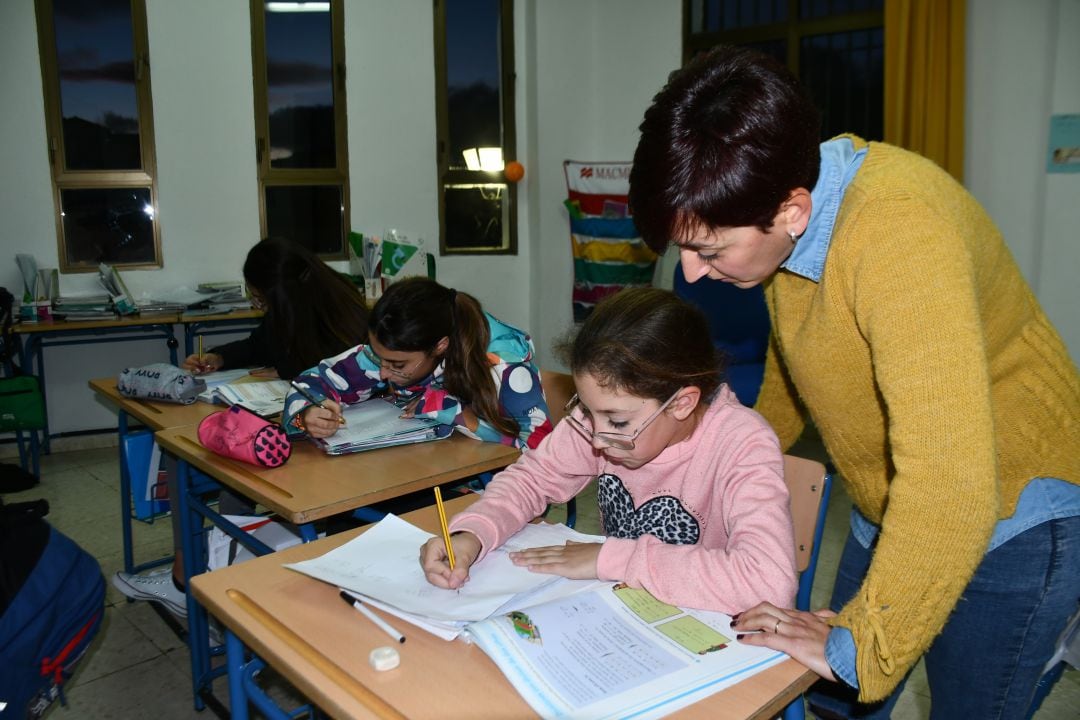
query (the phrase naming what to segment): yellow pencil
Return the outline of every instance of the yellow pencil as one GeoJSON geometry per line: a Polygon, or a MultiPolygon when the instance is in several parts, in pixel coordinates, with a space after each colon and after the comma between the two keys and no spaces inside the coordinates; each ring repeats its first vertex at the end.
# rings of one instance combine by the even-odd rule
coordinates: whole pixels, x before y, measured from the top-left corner
{"type": "Polygon", "coordinates": [[[204,356],[203,347],[203,336],[199,334],[198,339],[198,363],[201,367],[204,363],[203,360],[204,356]]]}
{"type": "Polygon", "coordinates": [[[440,523],[447,554],[448,563],[451,570],[455,568],[455,560],[452,545],[440,489],[437,485],[434,490],[440,523]]]}

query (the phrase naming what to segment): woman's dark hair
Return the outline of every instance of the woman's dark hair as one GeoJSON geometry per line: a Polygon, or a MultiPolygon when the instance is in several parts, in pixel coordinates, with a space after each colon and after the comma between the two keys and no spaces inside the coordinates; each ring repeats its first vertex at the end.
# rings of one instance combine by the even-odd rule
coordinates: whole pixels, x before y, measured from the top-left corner
{"type": "Polygon", "coordinates": [[[391,284],[376,303],[369,322],[369,334],[390,350],[405,352],[421,351],[430,355],[443,336],[449,338],[449,344],[444,356],[444,388],[503,434],[509,436],[517,435],[520,429],[516,421],[502,415],[487,353],[490,337],[488,322],[478,301],[468,294],[447,288],[428,278],[412,277],[391,284]]]}
{"type": "Polygon", "coordinates": [[[322,359],[334,356],[367,340],[368,311],[363,296],[355,286],[302,245],[287,239],[272,237],[261,240],[249,251],[243,269],[244,278],[249,287],[262,296],[266,303],[267,317],[271,329],[296,367],[303,368],[313,367],[322,359]]]}
{"type": "Polygon", "coordinates": [[[754,226],[768,231],[782,203],[794,188],[814,189],[820,167],[820,124],[818,112],[796,79],[778,61],[750,49],[721,45],[676,71],[646,110],[630,176],[629,202],[636,224],[645,242],[658,253],[701,221],[708,228],[754,226]]]}
{"type": "Polygon", "coordinates": [[[722,360],[711,340],[707,321],[701,311],[669,291],[653,288],[632,288],[623,290],[599,303],[572,339],[563,341],[557,349],[575,376],[585,374],[591,376],[600,386],[624,391],[635,396],[665,401],[680,387],[697,386],[705,402],[710,401],[723,380],[722,360]]]}

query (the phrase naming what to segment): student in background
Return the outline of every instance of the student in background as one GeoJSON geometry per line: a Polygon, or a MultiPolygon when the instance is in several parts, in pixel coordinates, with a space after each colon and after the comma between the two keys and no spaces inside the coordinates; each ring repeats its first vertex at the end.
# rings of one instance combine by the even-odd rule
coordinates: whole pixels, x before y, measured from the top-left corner
{"type": "Polygon", "coordinates": [[[785,448],[796,441],[811,416],[855,506],[829,611],[800,612],[775,602],[745,610],[734,629],[763,631],[744,640],[786,652],[828,680],[808,699],[822,717],[888,718],[910,669],[924,657],[934,718],[1024,718],[1038,708],[1037,684],[1080,595],[1080,382],[1063,342],[1037,302],[991,218],[972,196],[942,169],[912,152],[848,135],[820,142],[817,110],[793,77],[776,61],[746,49],[720,46],[673,75],[645,113],[630,179],[630,203],[644,240],[658,253],[675,242],[688,281],[707,276],[747,288],[764,283],[773,331],[757,408],[772,424],[785,448]]]}
{"type": "Polygon", "coordinates": [[[342,407],[376,397],[391,397],[407,414],[435,419],[440,423],[453,426],[472,438],[532,449],[552,430],[529,335],[485,313],[477,299],[420,276],[396,282],[388,287],[373,308],[369,325],[369,342],[325,360],[296,379],[322,407],[318,407],[297,392],[285,398],[285,425],[290,434],[308,434],[319,439],[336,433],[342,407]]]}
{"type": "Polygon", "coordinates": [[[790,605],[796,588],[793,530],[777,437],[760,416],[741,405],[723,381],[721,365],[701,312],[666,290],[642,288],[625,290],[599,303],[569,347],[563,347],[578,392],[567,406],[567,414],[546,443],[494,477],[480,500],[449,523],[456,566],[450,570],[443,538],[434,538],[422,547],[421,564],[431,584],[455,590],[468,580],[470,566],[542,513],[550,503],[566,503],[595,478],[605,542],[536,548],[510,554],[515,563],[535,571],[579,579],[597,578],[646,589],[663,602],[732,613],[764,601],[790,605]]]}
{"type": "Polygon", "coordinates": [[[249,337],[220,346],[202,355],[192,354],[181,363],[183,368],[200,374],[228,368],[265,367],[270,375],[289,380],[323,359],[366,340],[368,312],[363,295],[345,278],[328,266],[303,245],[281,238],[268,238],[259,242],[249,252],[242,270],[254,307],[265,312],[262,322],[249,337]]]}
{"type": "MultiPolygon", "coordinates": [[[[283,238],[267,238],[256,244],[248,253],[243,272],[254,306],[265,311],[262,323],[247,338],[226,344],[200,357],[196,354],[186,358],[182,366],[200,374],[226,368],[257,366],[265,368],[264,374],[290,379],[322,358],[342,351],[367,338],[368,311],[363,297],[351,283],[303,246],[283,238]]],[[[175,561],[173,566],[140,574],[117,572],[112,579],[113,585],[128,598],[160,602],[177,616],[186,617],[179,522],[173,522],[175,561]]],[[[244,515],[254,512],[253,503],[228,491],[222,491],[219,509],[223,514],[244,515]]],[[[169,501],[179,503],[175,471],[169,467],[169,501]]]]}

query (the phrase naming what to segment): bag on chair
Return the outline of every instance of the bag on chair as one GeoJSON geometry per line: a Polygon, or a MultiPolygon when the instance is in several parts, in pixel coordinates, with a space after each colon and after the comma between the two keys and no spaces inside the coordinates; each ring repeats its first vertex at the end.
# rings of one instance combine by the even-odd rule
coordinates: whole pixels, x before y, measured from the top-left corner
{"type": "Polygon", "coordinates": [[[273,468],[284,464],[291,455],[291,444],[285,432],[282,428],[239,406],[235,405],[228,409],[214,413],[203,419],[198,428],[199,441],[206,448],[220,455],[262,467],[273,468]]]}

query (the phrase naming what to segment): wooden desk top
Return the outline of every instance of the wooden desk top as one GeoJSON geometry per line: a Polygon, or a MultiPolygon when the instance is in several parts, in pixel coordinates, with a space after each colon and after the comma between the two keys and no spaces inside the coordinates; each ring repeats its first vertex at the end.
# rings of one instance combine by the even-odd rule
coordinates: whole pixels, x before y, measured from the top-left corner
{"type": "Polygon", "coordinates": [[[122,316],[89,320],[53,320],[46,322],[19,322],[12,326],[15,333],[28,334],[126,327],[199,323],[226,320],[244,320],[261,318],[264,312],[252,309],[205,315],[195,315],[184,313],[169,313],[145,316],[138,315],[122,316]]]}
{"type": "MultiPolygon", "coordinates": [[[[337,588],[282,567],[283,563],[304,560],[336,548],[366,529],[361,528],[192,578],[193,595],[245,643],[327,713],[336,718],[511,718],[536,717],[483,651],[460,640],[448,643],[403,621],[381,613],[408,638],[405,644],[396,646],[403,660],[397,669],[379,674],[368,665],[367,654],[375,647],[392,644],[388,637],[339,598],[337,588]],[[245,598],[270,614],[269,625],[245,608],[245,598]],[[305,649],[285,640],[290,630],[309,644],[305,649]],[[275,617],[281,626],[273,627],[275,617]]],[[[688,720],[762,719],[775,717],[791,700],[811,685],[818,676],[790,659],[671,716],[688,720]]],[[[402,516],[414,524],[437,534],[438,522],[434,508],[425,508],[402,516]]],[[[447,502],[448,515],[458,512],[477,497],[467,496],[447,502]]]]}
{"type": "Polygon", "coordinates": [[[89,380],[89,387],[104,399],[130,415],[154,432],[171,427],[196,425],[206,416],[224,408],[224,406],[198,401],[189,405],[160,402],[124,397],[118,392],[116,377],[89,380]]]}
{"type": "Polygon", "coordinates": [[[160,447],[187,461],[203,472],[296,524],[306,523],[487,471],[504,467],[516,461],[520,452],[514,447],[477,441],[456,433],[444,440],[385,448],[336,457],[329,456],[306,439],[295,440],[292,447],[292,456],[284,465],[273,469],[260,468],[216,455],[198,443],[196,426],[168,428],[155,434],[160,447]]]}

